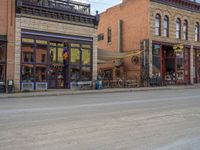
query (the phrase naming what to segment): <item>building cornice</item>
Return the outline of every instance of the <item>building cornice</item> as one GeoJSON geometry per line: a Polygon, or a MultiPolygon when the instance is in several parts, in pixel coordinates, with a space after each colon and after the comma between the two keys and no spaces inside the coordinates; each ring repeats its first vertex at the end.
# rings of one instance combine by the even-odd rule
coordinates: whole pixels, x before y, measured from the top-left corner
{"type": "Polygon", "coordinates": [[[198,3],[193,1],[185,0],[150,0],[150,1],[166,5],[180,9],[183,9],[188,11],[200,13],[200,3],[198,3]]]}

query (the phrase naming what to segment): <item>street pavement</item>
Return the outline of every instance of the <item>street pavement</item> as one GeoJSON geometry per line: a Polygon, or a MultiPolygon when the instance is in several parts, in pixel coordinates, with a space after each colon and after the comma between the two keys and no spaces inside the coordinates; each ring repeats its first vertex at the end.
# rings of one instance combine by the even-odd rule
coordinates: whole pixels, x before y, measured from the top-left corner
{"type": "Polygon", "coordinates": [[[0,150],[200,150],[200,89],[175,89],[173,90],[156,90],[146,91],[111,93],[102,93],[78,95],[70,95],[22,98],[10,98],[0,99],[0,150]]]}

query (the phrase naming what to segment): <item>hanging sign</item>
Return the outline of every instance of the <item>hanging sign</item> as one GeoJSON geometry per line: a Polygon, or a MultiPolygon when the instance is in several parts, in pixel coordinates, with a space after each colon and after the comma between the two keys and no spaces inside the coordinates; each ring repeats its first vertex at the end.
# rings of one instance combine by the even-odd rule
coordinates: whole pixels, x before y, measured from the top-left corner
{"type": "Polygon", "coordinates": [[[175,53],[179,53],[183,52],[183,50],[184,46],[181,44],[176,44],[178,45],[174,45],[173,48],[173,49],[175,53]]]}

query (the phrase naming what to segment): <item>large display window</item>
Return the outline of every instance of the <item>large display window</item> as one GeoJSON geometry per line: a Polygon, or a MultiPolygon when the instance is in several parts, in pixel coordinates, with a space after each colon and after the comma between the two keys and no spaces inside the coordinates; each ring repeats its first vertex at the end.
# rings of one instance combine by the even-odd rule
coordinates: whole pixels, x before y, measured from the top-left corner
{"type": "Polygon", "coordinates": [[[48,40],[33,38],[22,38],[21,57],[21,80],[22,84],[25,83],[31,83],[35,89],[38,84],[47,83],[49,88],[69,88],[70,82],[87,81],[92,81],[92,57],[91,59],[92,53],[92,48],[91,44],[78,42],[69,41],[69,45],[64,44],[65,40],[58,42],[56,38],[56,40],[48,40]]]}
{"type": "Polygon", "coordinates": [[[160,55],[161,49],[161,45],[154,44],[153,47],[152,51],[153,61],[153,75],[157,75],[157,76],[161,74],[160,65],[161,67],[160,60],[160,55]]]}

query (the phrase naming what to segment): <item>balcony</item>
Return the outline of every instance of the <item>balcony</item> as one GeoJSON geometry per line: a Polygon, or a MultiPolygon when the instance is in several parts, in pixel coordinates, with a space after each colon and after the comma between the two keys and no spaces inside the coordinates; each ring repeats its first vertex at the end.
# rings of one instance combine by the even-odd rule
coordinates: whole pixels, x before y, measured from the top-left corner
{"type": "Polygon", "coordinates": [[[33,6],[40,7],[50,9],[55,9],[53,10],[72,12],[77,13],[90,15],[90,4],[83,3],[77,2],[70,0],[17,0],[17,4],[18,8],[20,6],[31,6],[35,7],[33,6]]]}

